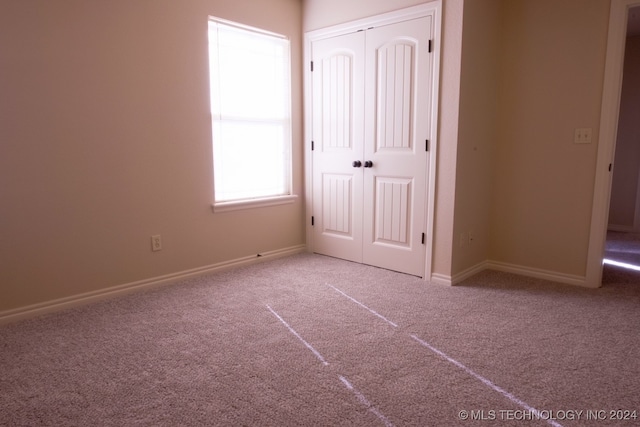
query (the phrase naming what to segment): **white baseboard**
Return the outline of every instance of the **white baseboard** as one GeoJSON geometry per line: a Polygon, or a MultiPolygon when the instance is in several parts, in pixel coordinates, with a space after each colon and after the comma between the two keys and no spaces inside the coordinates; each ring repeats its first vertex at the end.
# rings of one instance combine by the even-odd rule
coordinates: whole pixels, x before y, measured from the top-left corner
{"type": "Polygon", "coordinates": [[[623,225],[609,224],[607,228],[608,231],[623,232],[634,232],[636,231],[633,226],[623,225]]]}
{"type": "Polygon", "coordinates": [[[573,275],[545,270],[527,267],[494,261],[487,261],[487,269],[512,273],[524,276],[536,278],[561,283],[569,284],[584,287],[592,287],[587,285],[586,277],[584,276],[573,275]]]}
{"type": "Polygon", "coordinates": [[[586,283],[586,276],[572,275],[550,271],[511,264],[494,261],[484,261],[463,271],[452,276],[436,273],[432,274],[431,278],[431,282],[445,285],[455,285],[485,270],[493,270],[511,273],[527,277],[531,277],[561,283],[584,287],[593,287],[586,283]]]}
{"type": "Polygon", "coordinates": [[[86,304],[121,295],[177,282],[189,278],[258,263],[306,251],[306,245],[298,245],[290,247],[258,254],[187,270],[111,287],[95,291],[84,293],[0,312],[0,325],[86,304]]]}
{"type": "Polygon", "coordinates": [[[431,282],[438,284],[451,286],[456,284],[478,273],[487,269],[487,262],[482,262],[478,264],[452,276],[436,273],[432,274],[431,278],[431,282]]]}
{"type": "Polygon", "coordinates": [[[453,284],[451,276],[441,274],[437,273],[433,273],[430,278],[430,282],[437,284],[443,285],[447,285],[449,286],[453,284]]]}
{"type": "Polygon", "coordinates": [[[454,275],[452,278],[452,283],[453,285],[457,284],[470,277],[487,269],[488,269],[488,262],[484,261],[463,271],[454,275]]]}

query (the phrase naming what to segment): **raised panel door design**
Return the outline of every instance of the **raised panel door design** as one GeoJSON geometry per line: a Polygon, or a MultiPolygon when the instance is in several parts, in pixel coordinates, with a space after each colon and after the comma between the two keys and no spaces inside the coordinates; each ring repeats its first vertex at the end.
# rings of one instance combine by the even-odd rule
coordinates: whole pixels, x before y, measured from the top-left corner
{"type": "Polygon", "coordinates": [[[378,150],[393,149],[412,149],[412,101],[414,82],[414,65],[415,47],[413,43],[404,40],[400,40],[383,46],[377,50],[377,74],[375,107],[376,105],[376,138],[378,150]]]}
{"type": "Polygon", "coordinates": [[[429,135],[430,66],[431,62],[428,46],[430,26],[430,16],[374,28],[367,32],[367,48],[366,85],[365,118],[373,118],[365,128],[365,159],[371,161],[373,166],[364,173],[364,202],[363,259],[365,263],[417,275],[423,275],[426,249],[421,236],[426,229],[427,176],[429,160],[425,145],[429,135]]]}
{"type": "Polygon", "coordinates": [[[412,179],[401,179],[395,178],[377,177],[376,181],[375,202],[375,221],[376,226],[374,243],[401,246],[405,248],[408,247],[409,241],[411,210],[412,179]]]}
{"type": "Polygon", "coordinates": [[[351,54],[345,53],[337,53],[321,60],[322,73],[322,120],[323,150],[352,148],[353,99],[352,81],[353,71],[353,58],[351,54]]]}
{"type": "Polygon", "coordinates": [[[323,233],[327,233],[352,238],[352,235],[353,177],[346,175],[324,174],[323,178],[322,193],[323,219],[322,223],[323,233]]]}
{"type": "Polygon", "coordinates": [[[313,111],[312,118],[314,149],[312,153],[312,178],[314,223],[313,234],[313,251],[362,263],[362,211],[363,179],[362,168],[352,167],[353,162],[362,159],[363,144],[364,90],[364,34],[356,33],[314,42],[312,47],[313,51],[314,70],[311,76],[313,95],[312,105],[313,111]]]}
{"type": "Polygon", "coordinates": [[[419,276],[423,276],[426,250],[421,237],[426,228],[426,209],[429,154],[424,147],[430,132],[430,94],[433,63],[427,47],[431,30],[432,16],[425,17],[384,25],[345,35],[319,40],[312,43],[312,134],[315,145],[312,155],[313,214],[315,218],[312,247],[316,252],[419,276]]]}

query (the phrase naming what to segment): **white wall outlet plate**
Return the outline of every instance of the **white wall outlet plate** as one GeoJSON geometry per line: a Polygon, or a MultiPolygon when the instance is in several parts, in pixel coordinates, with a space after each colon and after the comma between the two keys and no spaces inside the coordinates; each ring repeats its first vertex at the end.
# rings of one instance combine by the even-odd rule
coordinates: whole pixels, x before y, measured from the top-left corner
{"type": "Polygon", "coordinates": [[[151,241],[152,251],[159,251],[163,248],[162,247],[161,235],[155,235],[151,236],[151,241]]]}

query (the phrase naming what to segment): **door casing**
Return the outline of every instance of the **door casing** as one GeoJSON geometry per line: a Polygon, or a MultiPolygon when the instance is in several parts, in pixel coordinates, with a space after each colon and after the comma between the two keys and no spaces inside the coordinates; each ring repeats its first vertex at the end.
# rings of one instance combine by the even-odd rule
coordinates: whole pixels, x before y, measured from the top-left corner
{"type": "Polygon", "coordinates": [[[628,11],[631,7],[640,6],[640,0],[612,0],[611,4],[603,91],[595,179],[585,282],[585,286],[594,288],[602,286],[603,264],[611,193],[612,175],[612,166],[614,162],[618,120],[621,93],[627,18],[628,11]]]}

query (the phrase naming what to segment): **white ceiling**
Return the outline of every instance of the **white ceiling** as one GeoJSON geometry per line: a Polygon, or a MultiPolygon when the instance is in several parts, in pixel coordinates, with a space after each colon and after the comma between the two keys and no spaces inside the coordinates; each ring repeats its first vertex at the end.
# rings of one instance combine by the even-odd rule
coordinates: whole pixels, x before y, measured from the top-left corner
{"type": "Polygon", "coordinates": [[[640,6],[637,6],[630,9],[628,14],[627,35],[630,36],[636,36],[640,35],[640,6]]]}

